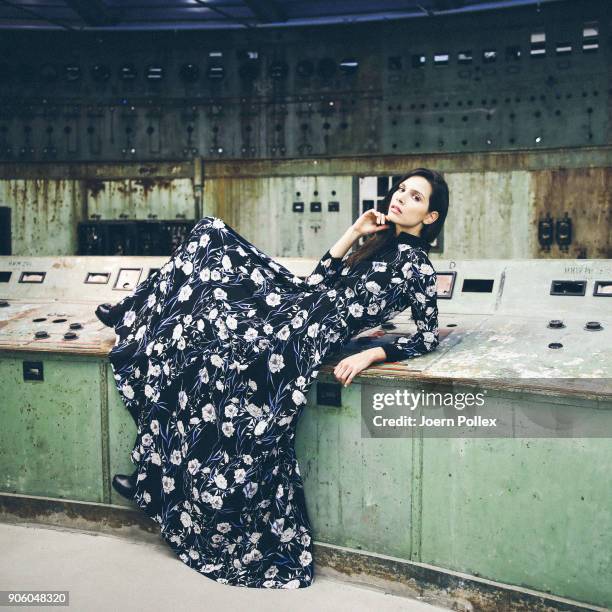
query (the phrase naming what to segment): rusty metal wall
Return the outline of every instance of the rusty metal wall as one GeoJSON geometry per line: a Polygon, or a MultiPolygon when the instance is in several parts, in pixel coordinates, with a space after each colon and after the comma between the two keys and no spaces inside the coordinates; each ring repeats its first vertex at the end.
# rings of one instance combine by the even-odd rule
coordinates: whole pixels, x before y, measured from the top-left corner
{"type": "Polygon", "coordinates": [[[204,181],[204,204],[206,209],[225,220],[246,238],[273,256],[292,256],[317,258],[338,239],[353,221],[353,180],[351,176],[318,176],[215,178],[204,181]]]}
{"type": "Polygon", "coordinates": [[[0,204],[12,207],[13,255],[66,255],[76,253],[76,224],[97,214],[103,219],[142,218],[155,214],[158,219],[195,218],[198,213],[219,215],[255,244],[273,256],[316,257],[332,245],[360,211],[359,177],[398,175],[420,165],[443,171],[450,188],[450,207],[439,250],[434,249],[431,255],[449,258],[611,258],[612,152],[608,146],[586,149],[564,149],[515,153],[338,158],[331,160],[296,159],[283,161],[265,160],[204,162],[202,208],[196,207],[197,183],[194,163],[145,167],[138,164],[109,164],[92,167],[84,164],[55,165],[13,164],[0,166],[0,204]],[[566,253],[554,245],[550,251],[542,250],[537,239],[537,222],[547,212],[557,220],[567,212],[573,221],[574,239],[566,253]],[[303,202],[305,213],[294,212],[294,203],[303,202]],[[333,202],[338,202],[338,212],[328,210],[333,202]],[[322,211],[311,210],[318,201],[322,211]]]}
{"type": "Polygon", "coordinates": [[[63,253],[68,254],[77,253],[77,223],[82,218],[83,192],[82,186],[78,181],[58,179],[24,179],[0,180],[0,205],[11,207],[12,252],[18,255],[51,255],[63,253]]]}
{"type": "MultiPolygon", "coordinates": [[[[373,156],[369,158],[339,158],[332,160],[306,160],[232,162],[207,162],[204,207],[209,213],[219,215],[268,250],[271,255],[302,255],[300,232],[295,229],[299,216],[291,212],[293,188],[300,181],[323,176],[337,182],[341,179],[398,175],[418,166],[431,167],[444,173],[450,189],[449,213],[441,239],[442,249],[432,248],[432,257],[466,259],[515,258],[612,258],[611,222],[612,206],[612,150],[608,147],[585,149],[562,149],[513,153],[405,156],[373,156]],[[561,219],[566,211],[573,223],[573,240],[566,252],[554,244],[550,250],[543,249],[538,242],[538,222],[548,211],[554,220],[561,219]],[[270,196],[270,175],[274,175],[275,192],[270,196]],[[284,206],[287,215],[279,218],[278,210],[284,206]],[[290,246],[284,249],[281,239],[284,235],[290,246]],[[284,198],[283,203],[276,204],[277,198],[284,198]]],[[[314,256],[329,247],[342,232],[346,217],[338,217],[323,210],[319,215],[320,223],[334,229],[329,234],[312,235],[312,248],[304,256],[314,256]]],[[[362,210],[363,198],[358,181],[353,181],[353,216],[362,210]]]]}
{"type": "MultiPolygon", "coordinates": [[[[586,167],[584,168],[560,168],[545,172],[537,171],[532,173],[531,199],[538,218],[549,212],[552,218],[561,218],[566,212],[573,220],[575,235],[570,252],[579,257],[598,258],[612,258],[612,167],[598,168],[586,167]]],[[[553,258],[567,256],[555,244],[548,255],[553,258]]]]}
{"type": "Polygon", "coordinates": [[[12,254],[37,256],[52,255],[71,255],[77,252],[77,223],[99,215],[100,219],[119,219],[123,214],[129,218],[143,219],[155,214],[159,219],[194,218],[198,215],[196,169],[198,164],[181,162],[172,164],[90,164],[28,163],[0,164],[0,206],[11,207],[12,254]]]}
{"type": "Polygon", "coordinates": [[[204,214],[218,214],[273,256],[315,256],[328,248],[361,208],[357,178],[396,175],[421,165],[445,172],[452,193],[449,217],[435,255],[451,258],[610,258],[612,135],[610,116],[611,54],[608,1],[587,0],[508,10],[374,24],[286,29],[275,34],[253,32],[247,43],[240,32],[214,32],[201,42],[198,32],[125,34],[115,32],[75,38],[65,32],[5,32],[0,50],[0,205],[12,207],[13,254],[74,254],[77,222],[99,215],[102,219],[130,218],[189,219],[204,214]],[[575,227],[569,250],[539,248],[537,222],[548,212],[556,221],[567,212],[575,227]],[[182,78],[186,64],[201,70],[193,81],[182,78]],[[204,164],[204,198],[200,199],[199,162],[204,164]],[[40,57],[41,43],[54,49],[53,58],[40,57]],[[250,79],[251,59],[256,56],[259,73],[250,79]],[[303,201],[305,213],[294,212],[295,203],[303,201]],[[312,62],[313,75],[305,75],[306,63],[312,62]],[[151,67],[161,78],[146,78],[151,67]]]}
{"type": "Polygon", "coordinates": [[[89,180],[85,182],[86,188],[87,208],[89,216],[99,215],[103,219],[117,219],[121,218],[142,219],[152,218],[163,219],[185,218],[190,219],[194,217],[194,194],[193,183],[191,179],[166,179],[137,178],[118,180],[89,180]]]}

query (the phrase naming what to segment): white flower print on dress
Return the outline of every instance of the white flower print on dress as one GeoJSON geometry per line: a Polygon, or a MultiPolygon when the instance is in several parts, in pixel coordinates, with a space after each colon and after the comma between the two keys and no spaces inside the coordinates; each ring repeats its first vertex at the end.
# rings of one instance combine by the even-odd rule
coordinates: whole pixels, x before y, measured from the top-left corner
{"type": "Polygon", "coordinates": [[[224,269],[230,271],[228,270],[232,270],[232,263],[230,258],[226,255],[224,255],[221,260],[221,263],[224,269]]]}
{"type": "Polygon", "coordinates": [[[280,295],[276,293],[271,293],[266,296],[266,301],[268,305],[272,306],[276,306],[280,304],[281,300],[280,295]]]}
{"type": "Polygon", "coordinates": [[[280,371],[281,369],[285,367],[283,356],[279,354],[273,354],[270,358],[268,362],[269,366],[271,372],[276,373],[280,371]]]}
{"type": "Polygon", "coordinates": [[[159,364],[154,364],[150,361],[149,360],[149,365],[147,373],[147,377],[156,377],[160,376],[161,372],[161,368],[159,364]]]}
{"type": "Polygon", "coordinates": [[[224,361],[218,354],[214,353],[210,358],[211,363],[215,366],[215,367],[220,368],[226,363],[224,361]]]}
{"type": "Polygon", "coordinates": [[[163,490],[165,493],[169,493],[174,490],[175,486],[174,481],[175,483],[174,478],[166,476],[162,476],[162,482],[163,490]]]}
{"type": "Polygon", "coordinates": [[[300,391],[298,390],[294,390],[292,394],[292,398],[295,404],[298,405],[303,404],[306,402],[306,398],[304,394],[300,391]]]}
{"type": "MultiPolygon", "coordinates": [[[[216,288],[213,293],[216,300],[227,301],[227,295],[226,291],[220,288],[216,288]]],[[[216,279],[214,280],[218,280],[220,279],[216,279]]]]}
{"type": "Polygon", "coordinates": [[[136,314],[134,311],[130,310],[125,313],[123,319],[123,325],[127,327],[131,327],[136,318],[136,314]]]}
{"type": "Polygon", "coordinates": [[[231,404],[230,404],[225,407],[225,416],[229,418],[235,417],[238,413],[238,409],[235,405],[231,404]]]}
{"type": "Polygon", "coordinates": [[[213,406],[212,404],[208,404],[202,408],[202,417],[205,422],[214,422],[216,419],[215,411],[213,406]]]}
{"type": "Polygon", "coordinates": [[[279,339],[283,340],[287,340],[290,334],[290,330],[288,326],[284,325],[277,333],[276,335],[279,339]]]}
{"type": "Polygon", "coordinates": [[[366,289],[372,293],[376,294],[380,293],[381,289],[380,285],[377,282],[373,281],[368,281],[365,285],[366,289]]]}
{"type": "Polygon", "coordinates": [[[132,387],[126,383],[125,382],[121,388],[121,391],[126,398],[131,399],[134,397],[134,392],[132,387]]]}
{"type": "Polygon", "coordinates": [[[313,338],[317,336],[319,332],[319,323],[312,323],[314,324],[308,326],[307,332],[308,336],[312,337],[313,338]]]}
{"type": "Polygon", "coordinates": [[[254,417],[259,417],[263,415],[263,411],[262,411],[261,407],[258,406],[252,403],[250,403],[246,406],[246,410],[254,417]]]}
{"type": "Polygon", "coordinates": [[[262,435],[265,430],[267,426],[267,421],[259,421],[254,429],[254,436],[258,436],[262,435]]]}
{"type": "Polygon", "coordinates": [[[192,293],[192,289],[189,285],[185,285],[187,286],[182,287],[177,298],[179,302],[190,300],[189,299],[192,293]]]}
{"type": "Polygon", "coordinates": [[[201,465],[200,461],[197,459],[193,459],[188,462],[188,470],[190,474],[195,475],[198,471],[200,469],[201,465]]]}
{"type": "Polygon", "coordinates": [[[227,481],[223,475],[221,474],[217,474],[214,479],[215,484],[221,489],[226,489],[227,487],[227,481]]]}
{"type": "Polygon", "coordinates": [[[179,323],[174,327],[173,332],[172,339],[174,340],[178,340],[181,336],[183,329],[183,325],[179,323]]]}
{"type": "Polygon", "coordinates": [[[349,307],[349,311],[352,316],[358,318],[362,316],[364,310],[362,305],[358,303],[352,303],[349,307]]]}

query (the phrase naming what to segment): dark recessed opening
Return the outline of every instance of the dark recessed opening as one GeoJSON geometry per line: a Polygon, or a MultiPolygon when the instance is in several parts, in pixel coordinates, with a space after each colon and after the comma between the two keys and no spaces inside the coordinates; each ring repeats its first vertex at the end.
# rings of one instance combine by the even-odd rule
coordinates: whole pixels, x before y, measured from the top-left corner
{"type": "Polygon", "coordinates": [[[462,288],[462,292],[469,292],[492,293],[494,280],[492,279],[464,279],[462,288]]]}

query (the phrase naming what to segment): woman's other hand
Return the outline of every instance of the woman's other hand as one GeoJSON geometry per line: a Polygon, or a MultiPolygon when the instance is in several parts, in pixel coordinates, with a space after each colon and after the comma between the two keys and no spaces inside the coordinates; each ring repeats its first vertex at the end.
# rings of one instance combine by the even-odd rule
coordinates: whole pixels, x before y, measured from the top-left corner
{"type": "Polygon", "coordinates": [[[386,222],[388,217],[383,213],[372,209],[368,209],[353,223],[352,228],[355,232],[361,236],[366,235],[386,229],[390,226],[386,222]]]}
{"type": "Polygon", "coordinates": [[[338,362],[334,370],[334,374],[337,380],[346,387],[350,384],[355,376],[368,367],[374,362],[384,359],[384,351],[379,347],[375,347],[347,357],[338,362]]]}

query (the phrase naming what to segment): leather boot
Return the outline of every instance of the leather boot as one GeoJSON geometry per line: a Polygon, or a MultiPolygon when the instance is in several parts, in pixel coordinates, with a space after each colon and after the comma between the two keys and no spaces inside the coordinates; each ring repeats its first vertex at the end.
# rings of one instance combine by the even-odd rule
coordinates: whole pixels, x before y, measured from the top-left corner
{"type": "Polygon", "coordinates": [[[133,500],[136,491],[137,473],[138,473],[136,469],[131,475],[115,474],[112,480],[112,486],[118,493],[129,500],[133,500]]]}
{"type": "Polygon", "coordinates": [[[116,307],[109,303],[103,303],[96,308],[95,313],[98,319],[108,327],[114,327],[118,321],[119,316],[118,315],[116,307]]]}

